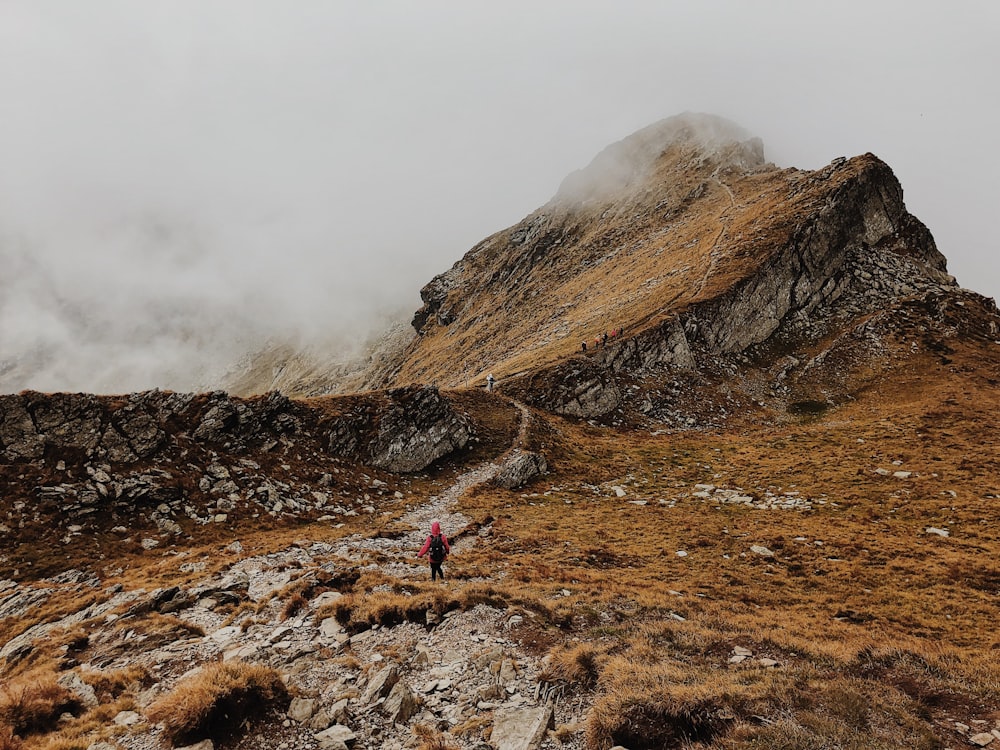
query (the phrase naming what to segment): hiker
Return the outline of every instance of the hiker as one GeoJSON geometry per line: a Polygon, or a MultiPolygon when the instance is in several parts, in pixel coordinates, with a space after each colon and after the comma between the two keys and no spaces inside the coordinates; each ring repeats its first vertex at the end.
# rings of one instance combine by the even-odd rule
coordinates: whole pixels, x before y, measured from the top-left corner
{"type": "Polygon", "coordinates": [[[602,347],[606,347],[607,343],[609,337],[607,332],[606,331],[603,333],[602,340],[602,347]]]}
{"type": "Polygon", "coordinates": [[[587,343],[585,340],[581,342],[581,351],[586,354],[587,348],[587,343]]]}
{"type": "Polygon", "coordinates": [[[486,379],[487,389],[489,392],[493,391],[494,386],[495,382],[495,379],[492,373],[489,373],[486,379]]]}
{"type": "Polygon", "coordinates": [[[436,521],[432,523],[431,532],[417,556],[422,558],[426,553],[429,557],[432,581],[436,580],[438,575],[444,581],[444,577],[441,565],[450,553],[450,546],[446,536],[441,532],[440,523],[436,521]]]}

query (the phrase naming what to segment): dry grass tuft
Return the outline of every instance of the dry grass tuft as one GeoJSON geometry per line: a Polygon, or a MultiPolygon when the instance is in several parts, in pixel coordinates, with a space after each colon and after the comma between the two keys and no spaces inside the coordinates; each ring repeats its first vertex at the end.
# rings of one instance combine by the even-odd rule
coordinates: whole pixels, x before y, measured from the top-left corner
{"type": "Polygon", "coordinates": [[[85,670],[80,673],[81,679],[93,688],[99,700],[103,703],[115,700],[124,693],[130,691],[137,692],[142,687],[150,684],[149,673],[144,666],[136,664],[117,670],[108,671],[98,670],[85,670]]]}
{"type": "Polygon", "coordinates": [[[172,691],[150,706],[145,715],[151,723],[163,723],[166,735],[176,744],[187,744],[207,738],[218,741],[235,734],[246,718],[258,717],[272,707],[285,705],[288,698],[287,690],[278,672],[270,667],[240,662],[215,663],[175,686],[172,691]]]}
{"type": "Polygon", "coordinates": [[[686,669],[669,663],[638,664],[629,658],[617,657],[609,662],[601,678],[604,695],[596,702],[588,720],[586,735],[588,747],[597,749],[620,744],[633,750],[650,750],[693,742],[710,742],[735,716],[734,712],[764,686],[742,686],[728,675],[686,669]]]}
{"type": "Polygon", "coordinates": [[[28,734],[51,731],[63,713],[79,710],[79,703],[69,691],[57,683],[54,674],[31,673],[0,687],[0,726],[5,725],[10,728],[12,733],[22,737],[28,734]]]}
{"type": "Polygon", "coordinates": [[[460,746],[447,734],[426,725],[420,724],[416,724],[413,728],[413,734],[422,740],[416,750],[460,750],[460,746]]]}
{"type": "Polygon", "coordinates": [[[592,687],[597,683],[601,669],[602,651],[590,644],[585,643],[574,646],[558,646],[549,653],[549,664],[538,678],[547,682],[559,682],[587,687],[592,687]]]}
{"type": "Polygon", "coordinates": [[[15,735],[12,727],[8,726],[0,725],[0,750],[22,750],[23,744],[21,740],[15,735]]]}
{"type": "Polygon", "coordinates": [[[304,596],[300,593],[296,593],[286,601],[281,613],[280,618],[282,622],[294,616],[305,607],[307,606],[308,602],[304,596]]]}

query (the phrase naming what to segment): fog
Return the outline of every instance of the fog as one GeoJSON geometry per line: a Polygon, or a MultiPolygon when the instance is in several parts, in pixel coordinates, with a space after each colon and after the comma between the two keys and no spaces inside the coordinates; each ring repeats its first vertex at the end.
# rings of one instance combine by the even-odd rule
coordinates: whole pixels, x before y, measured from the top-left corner
{"type": "Polygon", "coordinates": [[[419,288],[483,237],[515,222],[551,198],[563,179],[611,143],[659,119],[685,111],[718,113],[763,139],[767,157],[782,166],[819,167],[836,157],[872,151],[890,163],[903,185],[908,208],[929,226],[959,283],[992,297],[1000,290],[991,217],[1000,201],[996,139],[999,6],[991,3],[845,2],[824,5],[789,2],[458,3],[177,0],[158,4],[103,0],[4,0],[0,5],[0,390],[124,390],[212,388],[245,355],[275,342],[350,354],[390,320],[419,308],[419,288]]]}

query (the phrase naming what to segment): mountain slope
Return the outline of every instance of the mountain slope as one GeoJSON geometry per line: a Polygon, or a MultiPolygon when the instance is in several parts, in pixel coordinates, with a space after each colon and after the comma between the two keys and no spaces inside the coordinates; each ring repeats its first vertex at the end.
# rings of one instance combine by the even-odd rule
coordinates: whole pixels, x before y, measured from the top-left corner
{"type": "Polygon", "coordinates": [[[683,115],[646,128],[601,153],[588,168],[570,176],[550,202],[517,225],[483,240],[450,269],[422,288],[423,305],[412,321],[419,334],[399,360],[375,376],[372,385],[430,381],[449,386],[478,383],[489,370],[502,378],[548,366],[579,352],[583,341],[592,349],[598,336],[622,328],[630,346],[616,348],[621,367],[662,362],[692,366],[692,346],[702,345],[712,353],[741,352],[818,309],[826,313],[840,297],[850,294],[870,312],[890,299],[932,286],[954,286],[928,230],[904,208],[901,188],[888,166],[872,155],[840,160],[817,172],[778,169],[764,161],[761,143],[716,117],[683,115]]]}

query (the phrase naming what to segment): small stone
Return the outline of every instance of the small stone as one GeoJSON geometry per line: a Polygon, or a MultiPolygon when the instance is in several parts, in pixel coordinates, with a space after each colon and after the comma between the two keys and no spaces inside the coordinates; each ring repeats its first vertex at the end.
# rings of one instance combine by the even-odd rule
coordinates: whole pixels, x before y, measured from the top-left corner
{"type": "Polygon", "coordinates": [[[973,744],[980,747],[984,747],[992,743],[996,739],[992,733],[984,733],[986,732],[973,735],[968,740],[973,744]]]}
{"type": "Polygon", "coordinates": [[[320,731],[329,727],[333,722],[332,717],[324,710],[319,710],[313,715],[307,723],[308,727],[316,731],[320,731]]]}
{"type": "Polygon", "coordinates": [[[912,476],[912,472],[908,471],[897,471],[893,473],[893,477],[899,479],[907,479],[912,476]]]}
{"type": "Polygon", "coordinates": [[[750,548],[751,551],[758,555],[766,557],[774,557],[774,552],[766,547],[759,545],[752,545],[750,548]]]}
{"type": "Polygon", "coordinates": [[[337,724],[313,735],[318,742],[321,750],[339,750],[346,747],[355,741],[356,735],[348,727],[337,724]]]}
{"type": "Polygon", "coordinates": [[[289,718],[299,723],[306,723],[312,718],[316,711],[317,705],[316,699],[310,698],[293,698],[288,709],[287,714],[289,718]]]}
{"type": "Polygon", "coordinates": [[[935,527],[925,527],[925,533],[935,535],[946,538],[950,536],[949,530],[935,527]]]}
{"type": "Polygon", "coordinates": [[[137,712],[133,711],[121,711],[113,718],[113,723],[120,726],[131,726],[140,722],[141,718],[137,712]]]}
{"type": "Polygon", "coordinates": [[[212,740],[207,739],[195,744],[175,749],[176,750],[214,750],[214,744],[212,740]]]}
{"type": "Polygon", "coordinates": [[[779,662],[775,660],[770,658],[766,657],[759,659],[758,663],[763,667],[768,668],[773,668],[779,666],[779,662]]]}
{"type": "Polygon", "coordinates": [[[336,702],[327,709],[326,713],[328,713],[331,720],[339,724],[343,724],[348,721],[349,717],[348,711],[349,699],[345,698],[336,702]]]}

